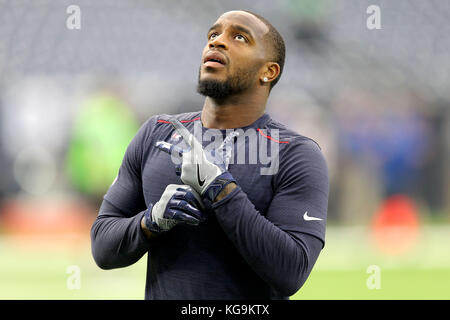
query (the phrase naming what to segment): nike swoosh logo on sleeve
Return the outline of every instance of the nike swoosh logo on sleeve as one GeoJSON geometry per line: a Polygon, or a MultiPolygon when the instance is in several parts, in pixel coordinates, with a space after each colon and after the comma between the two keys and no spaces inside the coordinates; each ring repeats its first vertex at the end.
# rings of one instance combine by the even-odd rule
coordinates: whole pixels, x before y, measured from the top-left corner
{"type": "Polygon", "coordinates": [[[200,187],[202,187],[206,179],[201,180],[200,176],[200,172],[199,165],[197,162],[197,176],[198,182],[200,187]]]}
{"type": "Polygon", "coordinates": [[[306,221],[311,221],[316,220],[320,221],[323,220],[323,219],[315,217],[308,216],[308,212],[306,211],[303,216],[303,219],[306,221]]]}

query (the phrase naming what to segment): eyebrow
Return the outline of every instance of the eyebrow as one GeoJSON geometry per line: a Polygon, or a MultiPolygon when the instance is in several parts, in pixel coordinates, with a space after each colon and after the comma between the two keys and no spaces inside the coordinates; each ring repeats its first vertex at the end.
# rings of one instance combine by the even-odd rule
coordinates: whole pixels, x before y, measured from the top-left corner
{"type": "MultiPolygon", "coordinates": [[[[230,26],[232,27],[231,28],[241,32],[245,33],[251,37],[252,38],[254,38],[253,33],[248,29],[240,25],[234,24],[230,26]]],[[[223,27],[222,26],[222,24],[218,23],[219,24],[215,24],[209,29],[207,34],[209,34],[212,30],[223,27]]]]}

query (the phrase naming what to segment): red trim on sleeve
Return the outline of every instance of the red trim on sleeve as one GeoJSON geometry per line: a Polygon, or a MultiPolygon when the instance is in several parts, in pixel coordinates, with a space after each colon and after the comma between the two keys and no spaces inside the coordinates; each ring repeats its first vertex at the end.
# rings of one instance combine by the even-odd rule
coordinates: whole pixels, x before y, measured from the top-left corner
{"type": "Polygon", "coordinates": [[[280,141],[275,139],[270,136],[266,135],[263,134],[260,128],[258,128],[257,131],[264,137],[271,140],[276,142],[279,143],[289,143],[289,141],[280,141]]]}
{"type": "Polygon", "coordinates": [[[195,121],[200,120],[200,117],[196,117],[198,118],[195,118],[191,120],[181,120],[182,123],[188,122],[192,122],[195,121]]]}

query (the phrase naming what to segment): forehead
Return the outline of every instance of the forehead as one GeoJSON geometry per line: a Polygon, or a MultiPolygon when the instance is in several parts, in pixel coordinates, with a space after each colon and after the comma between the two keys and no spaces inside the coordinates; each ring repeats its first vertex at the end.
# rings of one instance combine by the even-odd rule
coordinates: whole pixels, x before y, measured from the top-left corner
{"type": "Polygon", "coordinates": [[[250,30],[257,37],[263,37],[270,29],[260,20],[254,15],[244,11],[230,11],[221,15],[214,24],[220,24],[224,25],[229,24],[234,24],[243,26],[250,30]]]}

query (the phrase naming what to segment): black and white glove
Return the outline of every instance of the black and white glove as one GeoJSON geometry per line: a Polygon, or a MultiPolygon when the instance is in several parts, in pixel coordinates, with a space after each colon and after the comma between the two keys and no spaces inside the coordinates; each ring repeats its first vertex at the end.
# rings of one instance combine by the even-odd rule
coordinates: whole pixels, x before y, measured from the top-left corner
{"type": "Polygon", "coordinates": [[[230,147],[233,143],[233,139],[238,133],[233,131],[230,136],[225,139],[223,144],[219,149],[215,150],[214,155],[208,154],[204,151],[202,145],[179,120],[173,118],[169,121],[188,145],[188,150],[184,150],[179,147],[164,141],[158,141],[156,145],[159,149],[177,157],[181,158],[181,166],[176,167],[176,172],[184,183],[190,186],[200,194],[204,201],[212,203],[220,192],[230,183],[236,181],[228,170],[228,164],[230,153],[230,147]]]}
{"type": "Polygon", "coordinates": [[[184,223],[195,226],[206,219],[202,211],[204,208],[200,197],[197,192],[187,185],[183,185],[169,184],[166,188],[159,201],[152,205],[150,205],[145,214],[145,225],[152,233],[161,233],[169,230],[179,223],[184,223]]]}

